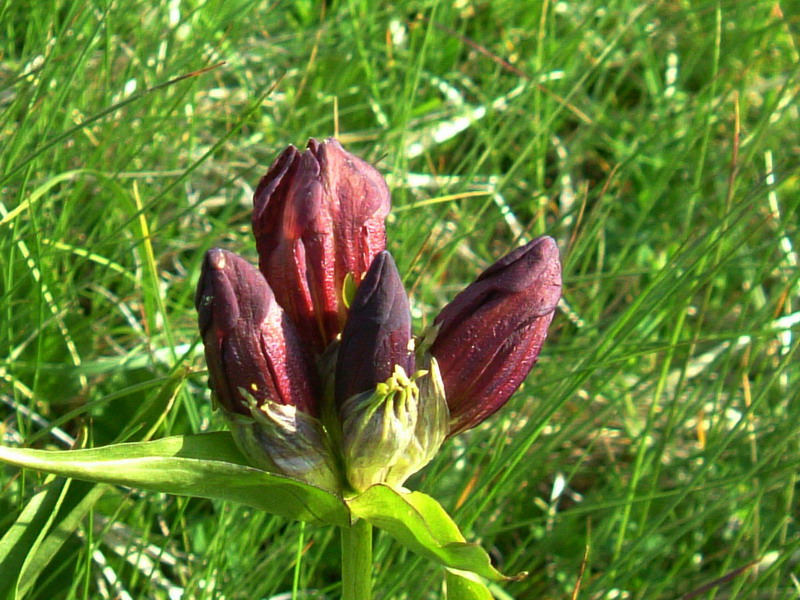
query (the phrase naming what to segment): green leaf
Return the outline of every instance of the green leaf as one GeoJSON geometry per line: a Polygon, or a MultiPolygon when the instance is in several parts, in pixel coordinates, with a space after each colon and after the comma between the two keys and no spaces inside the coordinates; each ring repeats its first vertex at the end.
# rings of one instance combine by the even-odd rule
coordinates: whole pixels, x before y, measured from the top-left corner
{"type": "MultiPolygon", "coordinates": [[[[16,520],[0,540],[0,598],[24,596],[35,585],[40,574],[46,571],[52,559],[83,521],[86,515],[109,488],[108,486],[49,477],[43,489],[36,494],[21,511],[16,520]]],[[[122,435],[131,441],[149,438],[163,420],[186,378],[188,372],[187,368],[179,368],[165,379],[155,395],[147,395],[139,405],[137,412],[127,424],[127,430],[122,435]]],[[[48,433],[46,428],[28,438],[29,442],[48,433]]]]}
{"type": "Polygon", "coordinates": [[[44,487],[31,498],[14,523],[0,540],[0,565],[4,565],[0,572],[0,598],[12,598],[18,595],[19,575],[23,570],[46,534],[48,529],[71,482],[57,481],[53,478],[49,478],[44,487]]]}
{"type": "Polygon", "coordinates": [[[109,487],[105,486],[75,482],[50,476],[40,491],[36,493],[22,510],[14,523],[0,540],[0,598],[14,598],[24,596],[53,557],[82,521],[86,514],[109,487]]]}
{"type": "Polygon", "coordinates": [[[67,451],[49,451],[0,447],[0,460],[17,466],[31,468],[71,478],[126,486],[178,495],[233,501],[291,519],[342,526],[348,526],[350,521],[347,507],[339,497],[327,491],[297,480],[250,467],[237,449],[229,432],[218,432],[205,434],[169,437],[157,441],[120,444],[91,449],[67,451]]]}
{"type": "Polygon", "coordinates": [[[86,515],[109,489],[107,485],[97,485],[81,482],[73,482],[69,487],[67,494],[64,498],[55,519],[51,522],[46,536],[38,543],[36,551],[29,554],[19,580],[19,594],[24,597],[31,587],[35,585],[40,574],[46,570],[52,559],[74,532],[84,521],[86,515]]]}
{"type": "Polygon", "coordinates": [[[446,589],[446,596],[447,600],[494,600],[493,596],[486,585],[478,578],[474,574],[465,572],[446,569],[445,573],[446,589]]]}
{"type": "MultiPolygon", "coordinates": [[[[384,530],[409,549],[446,567],[474,573],[493,581],[502,581],[510,579],[492,567],[489,556],[479,545],[466,542],[458,527],[440,504],[434,499],[420,492],[399,492],[387,486],[375,485],[347,501],[354,517],[359,517],[384,530]]],[[[515,578],[524,577],[524,572],[515,578]]]]}

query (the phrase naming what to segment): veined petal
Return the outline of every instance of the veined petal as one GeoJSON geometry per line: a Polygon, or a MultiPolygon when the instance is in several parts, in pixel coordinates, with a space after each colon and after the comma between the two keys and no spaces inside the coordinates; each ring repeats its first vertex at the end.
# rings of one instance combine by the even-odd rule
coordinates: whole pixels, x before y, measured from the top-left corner
{"type": "Polygon", "coordinates": [[[234,253],[215,248],[207,252],[197,290],[196,303],[210,377],[210,385],[220,406],[227,412],[250,415],[250,396],[258,403],[267,400],[280,404],[294,406],[299,410],[310,415],[317,415],[316,377],[311,360],[291,322],[275,300],[269,287],[258,270],[234,253]]]}
{"type": "Polygon", "coordinates": [[[475,426],[499,409],[520,385],[537,359],[561,295],[561,272],[558,249],[552,237],[540,237],[510,253],[492,265],[440,312],[434,321],[435,338],[430,348],[431,354],[437,359],[444,384],[451,421],[450,436],[475,426]]]}
{"type": "Polygon", "coordinates": [[[337,407],[354,395],[374,389],[376,385],[389,379],[398,365],[408,374],[414,373],[414,356],[412,351],[411,318],[408,299],[396,266],[389,252],[383,251],[376,256],[353,300],[339,346],[335,377],[335,396],[337,407]]]}
{"type": "Polygon", "coordinates": [[[358,285],[375,255],[385,248],[385,218],[389,211],[390,197],[384,180],[373,166],[346,152],[334,138],[321,142],[311,139],[304,153],[290,146],[279,157],[259,184],[254,196],[253,229],[257,244],[260,269],[274,291],[277,299],[296,325],[302,337],[319,354],[342,331],[347,311],[341,299],[345,279],[350,274],[358,285]]]}

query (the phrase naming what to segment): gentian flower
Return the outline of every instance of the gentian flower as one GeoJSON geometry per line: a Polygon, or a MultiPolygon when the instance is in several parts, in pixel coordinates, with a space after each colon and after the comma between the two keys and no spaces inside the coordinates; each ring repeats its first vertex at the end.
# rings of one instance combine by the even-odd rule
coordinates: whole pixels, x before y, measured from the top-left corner
{"type": "Polygon", "coordinates": [[[312,139],[303,153],[291,145],[279,157],[259,183],[254,196],[253,228],[259,255],[259,266],[280,304],[296,324],[303,339],[318,353],[323,352],[342,330],[346,317],[343,295],[346,280],[358,285],[378,252],[385,248],[385,219],[390,209],[390,196],[385,181],[373,166],[346,152],[334,138],[321,142],[312,139]]]}
{"type": "Polygon", "coordinates": [[[209,372],[209,384],[214,392],[216,401],[228,420],[239,447],[253,464],[311,482],[330,489],[338,487],[338,479],[318,416],[319,388],[313,362],[294,326],[277,303],[268,285],[258,270],[236,254],[215,248],[206,253],[195,299],[209,372]]]}
{"type": "Polygon", "coordinates": [[[386,250],[377,255],[354,297],[338,350],[335,375],[335,400],[342,429],[341,444],[347,480],[354,489],[362,490],[377,482],[398,486],[432,459],[447,434],[447,410],[441,386],[425,385],[420,388],[417,381],[429,381],[433,375],[427,371],[414,372],[414,358],[409,302],[394,261],[386,250]]]}
{"type": "Polygon", "coordinates": [[[196,298],[211,387],[238,446],[254,466],[297,478],[343,495],[381,483],[396,487],[432,460],[446,438],[477,425],[505,403],[535,363],[562,291],[558,249],[551,238],[541,237],[501,258],[443,309],[418,344],[413,336],[408,299],[392,256],[385,249],[384,221],[390,206],[387,186],[374,168],[343,150],[336,140],[310,141],[304,153],[289,146],[262,179],[255,193],[253,221],[260,271],[234,253],[212,248],[205,257],[196,298]]]}
{"type": "Polygon", "coordinates": [[[350,397],[356,394],[374,389],[377,384],[388,380],[398,366],[409,376],[414,370],[414,357],[412,345],[411,318],[409,302],[399,273],[390,252],[384,251],[377,255],[353,299],[338,351],[335,393],[336,402],[339,407],[350,397]]]}
{"type": "Polygon", "coordinates": [[[429,350],[439,363],[450,414],[450,436],[477,425],[502,407],[528,374],[538,357],[561,295],[561,271],[558,249],[553,238],[543,236],[538,238],[506,255],[488,268],[471,284],[456,296],[435,318],[433,330],[429,335],[435,336],[429,350]]]}

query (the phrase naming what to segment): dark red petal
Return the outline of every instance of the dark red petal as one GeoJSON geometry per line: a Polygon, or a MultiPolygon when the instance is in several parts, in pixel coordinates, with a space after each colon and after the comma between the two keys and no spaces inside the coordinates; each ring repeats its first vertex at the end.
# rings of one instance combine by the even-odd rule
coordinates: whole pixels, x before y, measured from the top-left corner
{"type": "Polygon", "coordinates": [[[311,360],[290,320],[276,302],[269,287],[260,272],[236,254],[220,249],[212,249],[206,254],[196,296],[200,330],[203,338],[211,385],[221,406],[226,410],[250,415],[247,394],[258,402],[267,399],[283,404],[291,404],[310,414],[316,414],[316,377],[311,360]]]}
{"type": "Polygon", "coordinates": [[[359,283],[375,255],[385,247],[384,219],[388,213],[390,201],[388,189],[380,174],[369,164],[346,152],[336,140],[323,141],[309,140],[307,151],[299,152],[292,147],[283,152],[261,181],[254,196],[253,230],[257,241],[260,269],[271,286],[280,305],[287,311],[306,342],[319,354],[341,331],[347,315],[342,300],[342,287],[349,274],[359,283]]]}
{"type": "Polygon", "coordinates": [[[541,237],[505,256],[490,267],[443,309],[434,322],[439,330],[430,352],[438,359],[451,416],[451,435],[475,426],[502,406],[522,382],[537,359],[561,293],[560,263],[556,244],[552,238],[541,237]]]}
{"type": "Polygon", "coordinates": [[[343,333],[338,352],[335,380],[335,398],[338,406],[353,395],[373,389],[378,383],[385,382],[393,373],[396,365],[401,366],[409,376],[414,370],[414,358],[409,348],[411,339],[411,318],[408,299],[394,261],[386,250],[377,255],[355,295],[343,333]]]}

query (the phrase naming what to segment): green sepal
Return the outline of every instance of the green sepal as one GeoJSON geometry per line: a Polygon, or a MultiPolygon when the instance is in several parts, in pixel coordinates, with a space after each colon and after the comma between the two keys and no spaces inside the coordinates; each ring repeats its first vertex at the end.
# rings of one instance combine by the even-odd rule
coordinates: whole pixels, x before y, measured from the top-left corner
{"type": "Polygon", "coordinates": [[[202,434],[170,437],[155,441],[112,445],[90,449],[66,451],[53,451],[0,447],[0,461],[15,465],[82,480],[121,485],[164,493],[236,502],[290,519],[341,526],[349,526],[350,520],[347,507],[339,496],[307,483],[248,466],[228,431],[202,434]]]}
{"type": "MultiPolygon", "coordinates": [[[[0,539],[0,598],[15,597],[26,597],[29,590],[35,586],[41,591],[40,576],[48,573],[49,564],[77,529],[83,525],[87,514],[110,488],[106,485],[66,480],[51,475],[20,510],[17,518],[0,539]]],[[[155,388],[155,394],[146,394],[138,404],[137,412],[122,427],[119,437],[131,441],[147,440],[156,432],[180,390],[189,372],[188,368],[182,366],[175,369],[169,376],[156,378],[151,383],[155,388]]],[[[28,438],[31,443],[48,432],[44,429],[28,438]]],[[[95,364],[98,370],[104,370],[99,367],[101,361],[95,364]]],[[[133,368],[126,361],[125,368],[133,368]]]]}
{"type": "Polygon", "coordinates": [[[403,368],[396,364],[394,374],[385,382],[379,383],[374,389],[349,398],[341,408],[342,438],[342,451],[347,479],[354,490],[364,490],[373,485],[382,484],[399,487],[412,475],[428,464],[437,453],[447,434],[449,417],[443,386],[435,360],[431,358],[427,361],[427,368],[407,376],[403,368]]]}
{"type": "Polygon", "coordinates": [[[479,545],[467,542],[456,524],[440,504],[430,496],[419,492],[401,492],[384,485],[374,485],[360,494],[346,500],[353,516],[362,518],[373,525],[384,530],[407,548],[446,567],[471,572],[491,581],[504,581],[525,577],[525,572],[510,578],[496,570],[492,565],[488,554],[479,545]]]}
{"type": "Polygon", "coordinates": [[[423,369],[414,374],[413,378],[418,388],[418,402],[417,417],[414,427],[414,431],[408,446],[389,471],[385,483],[399,482],[398,485],[402,485],[408,477],[425,467],[437,454],[449,431],[449,412],[445,396],[445,392],[438,365],[434,357],[428,355],[424,357],[423,369]]]}
{"type": "MultiPolygon", "coordinates": [[[[338,494],[341,489],[341,480],[327,435],[319,419],[305,413],[290,405],[283,405],[266,399],[258,403],[252,399],[250,405],[251,417],[236,413],[225,414],[235,442],[251,466],[271,472],[288,476],[338,494]]],[[[247,391],[240,388],[240,392],[246,398],[247,391]]]]}
{"type": "Polygon", "coordinates": [[[374,390],[355,395],[347,400],[341,408],[341,416],[343,440],[342,449],[347,479],[354,490],[363,490],[377,483],[386,483],[399,486],[411,473],[406,474],[395,471],[395,478],[388,477],[394,467],[403,460],[412,441],[417,423],[419,391],[414,381],[407,377],[402,367],[396,365],[394,373],[386,383],[379,383],[374,390]]]}

